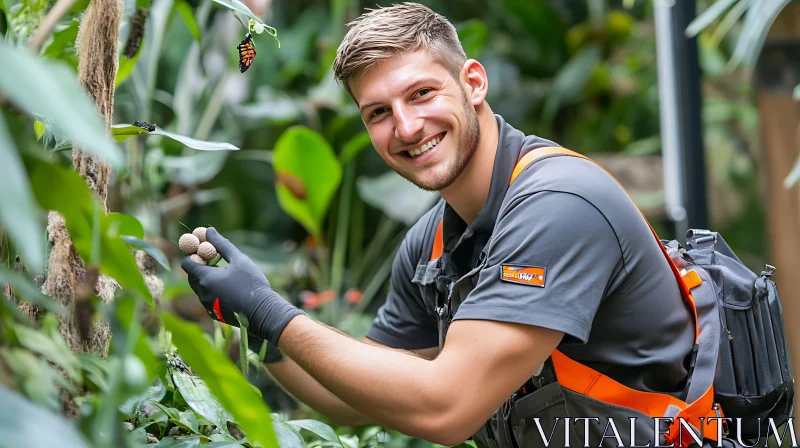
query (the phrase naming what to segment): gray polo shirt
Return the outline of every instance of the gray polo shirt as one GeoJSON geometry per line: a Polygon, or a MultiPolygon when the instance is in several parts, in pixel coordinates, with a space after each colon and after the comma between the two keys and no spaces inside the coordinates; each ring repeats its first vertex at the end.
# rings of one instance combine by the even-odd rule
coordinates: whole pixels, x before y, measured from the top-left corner
{"type": "Polygon", "coordinates": [[[558,347],[563,353],[634,389],[679,394],[683,389],[695,336],[692,315],[685,305],[672,272],[647,224],[622,188],[610,176],[592,162],[573,157],[550,157],[529,166],[509,187],[509,180],[516,162],[529,151],[557,144],[534,136],[526,136],[496,115],[500,135],[487,204],[470,227],[442,200],[410,229],[395,257],[387,300],[379,311],[366,337],[393,347],[411,350],[438,346],[437,321],[433,309],[425,305],[417,285],[411,282],[432,228],[444,217],[443,273],[450,277],[464,275],[475,266],[488,241],[487,257],[474,288],[457,310],[454,319],[478,319],[534,325],[565,332],[565,337],[558,347]]]}

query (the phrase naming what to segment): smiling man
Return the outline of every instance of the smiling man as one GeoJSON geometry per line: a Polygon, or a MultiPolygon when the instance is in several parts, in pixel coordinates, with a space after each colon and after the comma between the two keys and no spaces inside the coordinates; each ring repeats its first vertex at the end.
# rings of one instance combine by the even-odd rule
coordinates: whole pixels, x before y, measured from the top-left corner
{"type": "Polygon", "coordinates": [[[444,445],[455,445],[471,437],[482,448],[583,444],[618,446],[663,442],[657,418],[683,410],[696,334],[692,309],[685,304],[671,267],[645,220],[622,188],[602,168],[581,157],[563,155],[555,143],[520,131],[492,111],[486,99],[491,83],[482,64],[465,56],[453,26],[442,16],[419,4],[406,3],[370,11],[355,21],[337,52],[335,74],[357,105],[376,151],[392,169],[420,188],[440,192],[442,199],[409,230],[394,260],[389,293],[364,341],[356,340],[315,321],[276,294],[252,262],[212,228],[206,235],[230,264],[225,270],[203,266],[186,259],[182,262],[193,287],[212,317],[236,326],[235,313],[247,315],[255,350],[261,338],[271,342],[266,362],[271,373],[295,397],[342,424],[374,423],[444,445]]]}

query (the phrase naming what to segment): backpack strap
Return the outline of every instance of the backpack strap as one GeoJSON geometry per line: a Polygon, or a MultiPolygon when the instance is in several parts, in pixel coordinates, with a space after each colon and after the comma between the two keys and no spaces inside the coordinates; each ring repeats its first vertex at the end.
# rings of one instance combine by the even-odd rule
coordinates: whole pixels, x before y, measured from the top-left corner
{"type": "MultiPolygon", "coordinates": [[[[698,309],[691,291],[704,282],[695,270],[681,272],[676,265],[647,219],[624,188],[623,189],[637,208],[653,234],[677,281],[685,302],[691,311],[695,326],[695,355],[689,375],[686,402],[667,394],[640,391],[629,388],[583,364],[569,358],[557,349],[550,355],[558,382],[563,387],[604,402],[637,410],[651,417],[670,417],[674,419],[667,437],[669,443],[677,444],[679,437],[685,447],[692,442],[692,436],[681,422],[692,425],[695,434],[704,434],[705,438],[717,440],[719,420],[708,421],[708,417],[721,417],[721,411],[715,402],[713,385],[719,346],[719,334],[711,328],[702,332],[699,324],[698,309]]],[[[616,180],[607,170],[586,156],[561,147],[543,147],[529,152],[518,161],[511,175],[510,184],[529,166],[535,162],[553,156],[567,156],[578,157],[594,163],[616,180]]],[[[443,219],[439,222],[434,238],[430,259],[439,259],[443,250],[443,219]]]]}
{"type": "MultiPolygon", "coordinates": [[[[721,412],[714,400],[714,382],[719,344],[719,334],[711,328],[701,331],[698,309],[691,291],[704,282],[695,270],[680,271],[676,265],[647,219],[624,188],[620,184],[645,221],[667,261],[678,283],[683,297],[693,316],[695,325],[695,358],[689,374],[686,402],[667,394],[647,392],[631,389],[600,373],[576,361],[570,359],[556,349],[551,356],[558,381],[563,387],[605,402],[638,410],[652,417],[674,417],[667,439],[670,444],[680,439],[685,447],[692,442],[692,436],[681,423],[681,419],[695,428],[695,433],[704,434],[705,438],[716,440],[718,420],[707,421],[708,417],[721,417],[721,412]]],[[[608,174],[612,179],[617,180],[607,170],[586,156],[561,147],[546,147],[529,152],[517,163],[511,177],[511,183],[531,164],[548,156],[567,156],[578,157],[594,163],[608,174]]]]}

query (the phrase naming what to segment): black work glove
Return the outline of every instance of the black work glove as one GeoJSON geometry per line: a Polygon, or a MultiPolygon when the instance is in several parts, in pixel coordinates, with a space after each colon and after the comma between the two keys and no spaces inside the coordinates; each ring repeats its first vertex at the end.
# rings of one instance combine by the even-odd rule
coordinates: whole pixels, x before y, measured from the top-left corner
{"type": "Polygon", "coordinates": [[[223,268],[203,265],[193,261],[187,256],[182,261],[181,266],[188,275],[190,285],[212,318],[233,326],[240,326],[239,321],[234,313],[247,318],[249,333],[259,338],[266,339],[271,345],[275,345],[284,329],[291,319],[304,313],[278,295],[271,287],[267,279],[252,261],[212,227],[208,227],[206,234],[206,238],[229,265],[223,268]]]}

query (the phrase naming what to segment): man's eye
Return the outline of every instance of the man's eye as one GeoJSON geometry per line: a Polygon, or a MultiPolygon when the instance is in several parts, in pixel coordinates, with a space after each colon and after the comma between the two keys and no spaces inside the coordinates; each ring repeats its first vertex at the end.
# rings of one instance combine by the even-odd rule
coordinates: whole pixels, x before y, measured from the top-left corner
{"type": "Polygon", "coordinates": [[[428,88],[424,88],[417,91],[418,96],[423,96],[430,92],[432,90],[428,88]]]}
{"type": "Polygon", "coordinates": [[[371,119],[380,115],[386,111],[386,109],[385,107],[382,107],[375,109],[370,116],[371,119]]]}

